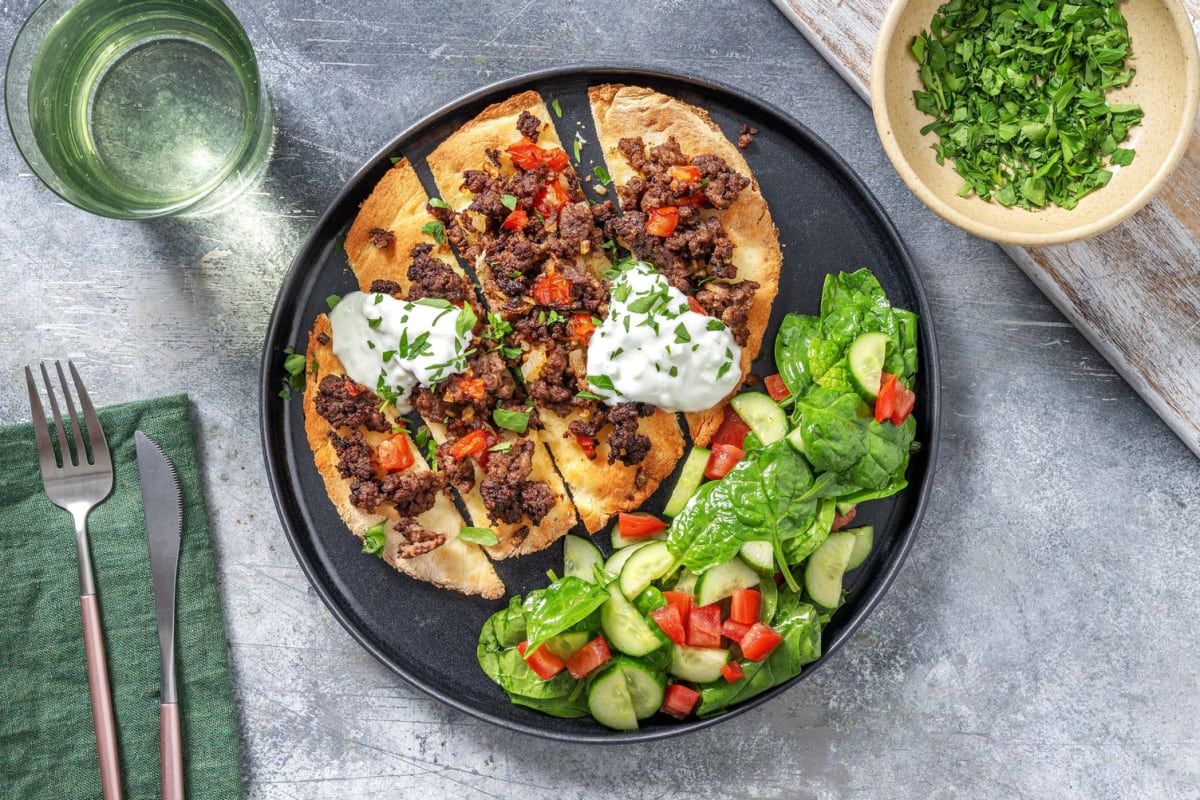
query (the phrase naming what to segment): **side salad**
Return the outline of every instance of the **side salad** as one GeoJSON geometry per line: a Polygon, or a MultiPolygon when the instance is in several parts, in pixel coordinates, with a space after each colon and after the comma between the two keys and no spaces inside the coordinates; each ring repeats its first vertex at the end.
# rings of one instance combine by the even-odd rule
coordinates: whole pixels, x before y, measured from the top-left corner
{"type": "Polygon", "coordinates": [[[606,558],[591,540],[565,537],[563,574],[545,587],[514,598],[483,625],[477,652],[480,667],[518,704],[560,717],[591,716],[611,729],[635,730],[639,722],[661,712],[678,719],[713,716],[791,678],[821,655],[823,626],[844,600],[843,575],[867,561],[875,533],[870,526],[850,527],[858,504],[903,490],[916,430],[913,387],[917,368],[917,318],[912,312],[892,307],[877,279],[868,269],[826,277],[818,316],[786,315],[773,349],[778,372],[763,381],[764,390],[735,395],[709,448],[692,447],[663,513],[671,522],[643,513],[622,513],[612,531],[613,555],[606,558]]]}

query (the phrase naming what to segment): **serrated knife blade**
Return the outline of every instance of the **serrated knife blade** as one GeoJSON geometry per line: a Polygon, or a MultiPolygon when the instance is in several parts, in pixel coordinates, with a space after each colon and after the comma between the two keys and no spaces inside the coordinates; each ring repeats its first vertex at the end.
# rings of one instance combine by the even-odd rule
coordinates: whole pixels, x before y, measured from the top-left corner
{"type": "Polygon", "coordinates": [[[183,800],[183,781],[181,730],[175,678],[175,596],[182,527],[182,498],[177,474],[171,461],[156,442],[139,430],[135,432],[135,445],[148,539],[161,662],[161,698],[160,713],[161,769],[163,800],[183,800]]]}

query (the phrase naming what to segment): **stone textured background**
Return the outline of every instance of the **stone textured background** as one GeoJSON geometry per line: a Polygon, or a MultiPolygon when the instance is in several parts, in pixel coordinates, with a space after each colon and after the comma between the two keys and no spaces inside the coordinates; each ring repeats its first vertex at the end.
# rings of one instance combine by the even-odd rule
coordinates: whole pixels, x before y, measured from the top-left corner
{"type": "MultiPolygon", "coordinates": [[[[132,223],[91,218],[56,199],[31,175],[7,136],[0,143],[0,280],[7,297],[0,332],[0,424],[29,419],[20,366],[46,358],[75,358],[99,404],[186,390],[198,416],[207,494],[229,631],[249,798],[501,797],[970,798],[1200,798],[1200,677],[1198,529],[1199,463],[997,248],[951,228],[918,203],[894,174],[877,140],[868,110],[769,2],[454,2],[438,4],[296,0],[231,1],[255,45],[278,119],[274,155],[261,183],[226,211],[210,218],[132,223]],[[571,746],[510,734],[429,701],[376,663],[335,622],[306,583],[276,520],[260,453],[256,393],[261,347],[277,289],[298,247],[326,205],[363,161],[419,117],[477,87],[532,70],[586,61],[653,67],[718,79],[775,104],[824,137],[861,174],[903,233],[931,300],[942,359],[943,423],[939,468],[924,525],[897,582],[862,628],[824,669],[771,704],[693,735],[635,747],[571,746]]],[[[31,2],[0,3],[0,45],[6,52],[31,2]]]]}

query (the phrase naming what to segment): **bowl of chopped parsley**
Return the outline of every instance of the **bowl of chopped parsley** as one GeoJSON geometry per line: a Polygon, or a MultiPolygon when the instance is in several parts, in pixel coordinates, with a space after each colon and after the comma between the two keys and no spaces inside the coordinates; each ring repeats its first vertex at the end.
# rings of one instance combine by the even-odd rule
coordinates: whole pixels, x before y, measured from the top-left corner
{"type": "Polygon", "coordinates": [[[1172,174],[1196,132],[1197,107],[1200,102],[1200,62],[1189,16],[1178,0],[896,0],[884,21],[872,61],[871,94],[876,126],[889,158],[912,191],[936,213],[967,231],[996,242],[1042,247],[1079,240],[1107,231],[1139,211],[1172,174]]]}

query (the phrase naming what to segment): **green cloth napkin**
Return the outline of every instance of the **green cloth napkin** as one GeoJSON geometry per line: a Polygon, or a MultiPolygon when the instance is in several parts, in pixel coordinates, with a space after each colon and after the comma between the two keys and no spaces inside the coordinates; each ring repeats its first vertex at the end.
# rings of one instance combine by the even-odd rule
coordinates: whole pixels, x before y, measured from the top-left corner
{"type": "MultiPolygon", "coordinates": [[[[186,395],[102,408],[98,414],[114,457],[115,479],[112,495],[90,513],[88,524],[118,735],[124,796],[128,800],[161,797],[159,746],[160,665],[148,548],[133,437],[139,429],[158,442],[176,467],[183,492],[183,528],[177,590],[177,678],[188,798],[242,798],[237,732],[224,629],[193,430],[186,395]]],[[[43,490],[31,423],[0,428],[0,796],[28,800],[95,800],[101,793],[83,640],[74,529],[69,513],[50,503],[43,490]]]]}

